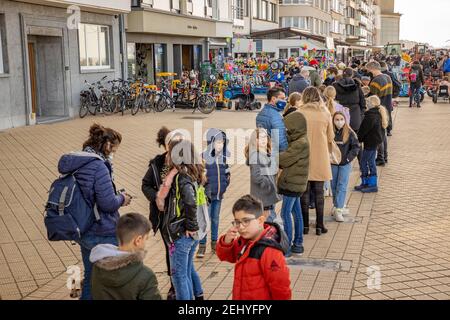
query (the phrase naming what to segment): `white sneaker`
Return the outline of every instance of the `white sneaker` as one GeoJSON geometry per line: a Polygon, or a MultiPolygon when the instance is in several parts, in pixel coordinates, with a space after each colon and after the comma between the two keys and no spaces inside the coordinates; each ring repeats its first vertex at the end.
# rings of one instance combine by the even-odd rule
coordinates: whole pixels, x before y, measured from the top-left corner
{"type": "Polygon", "coordinates": [[[336,208],[333,206],[331,210],[331,216],[334,216],[336,212],[336,208]]]}
{"type": "Polygon", "coordinates": [[[342,209],[342,212],[343,216],[347,216],[350,215],[350,211],[349,208],[346,207],[342,209]]]}
{"type": "Polygon", "coordinates": [[[341,209],[336,209],[335,216],[336,223],[337,222],[344,222],[345,220],[343,216],[343,210],[341,209]]]}

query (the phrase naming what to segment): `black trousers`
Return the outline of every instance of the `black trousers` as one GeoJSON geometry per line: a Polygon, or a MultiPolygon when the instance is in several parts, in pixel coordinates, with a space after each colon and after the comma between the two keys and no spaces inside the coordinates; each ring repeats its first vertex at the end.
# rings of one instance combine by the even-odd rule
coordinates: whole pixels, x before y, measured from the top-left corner
{"type": "Polygon", "coordinates": [[[305,193],[302,194],[301,201],[302,213],[303,217],[304,227],[309,227],[309,213],[310,195],[310,191],[314,194],[316,210],[316,225],[320,227],[324,226],[323,218],[324,212],[324,181],[317,182],[319,181],[308,181],[307,189],[305,193]]]}

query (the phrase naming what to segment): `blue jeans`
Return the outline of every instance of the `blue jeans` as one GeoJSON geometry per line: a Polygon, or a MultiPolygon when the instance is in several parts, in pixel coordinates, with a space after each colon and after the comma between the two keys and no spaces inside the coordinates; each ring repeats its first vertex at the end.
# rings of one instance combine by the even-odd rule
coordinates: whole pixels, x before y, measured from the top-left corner
{"type": "Polygon", "coordinates": [[[332,172],[333,178],[331,182],[331,186],[333,195],[333,203],[335,208],[344,209],[349,180],[352,168],[351,163],[348,164],[342,166],[332,165],[332,172]]]}
{"type": "Polygon", "coordinates": [[[91,277],[93,264],[89,260],[92,249],[96,246],[100,244],[112,244],[118,246],[118,242],[116,236],[108,236],[84,235],[79,243],[81,250],[82,259],[84,267],[84,280],[80,300],[92,300],[91,287],[91,277]]]}
{"type": "Polygon", "coordinates": [[[199,242],[190,237],[183,236],[172,244],[170,251],[170,259],[172,279],[176,294],[176,300],[194,300],[194,298],[203,295],[203,291],[200,279],[195,269],[193,261],[194,255],[199,242]]]}
{"type": "Polygon", "coordinates": [[[273,223],[274,221],[277,217],[276,213],[275,208],[272,208],[270,211],[270,213],[266,221],[270,223],[273,223]]]}
{"type": "MultiPolygon", "coordinates": [[[[219,218],[222,200],[212,200],[210,205],[209,208],[209,214],[211,225],[211,240],[213,241],[217,241],[218,239],[219,218]]],[[[205,245],[207,242],[207,234],[200,242],[200,244],[205,245]]]]}
{"type": "Polygon", "coordinates": [[[299,197],[295,197],[283,196],[283,200],[281,212],[281,216],[283,221],[284,229],[287,235],[288,239],[290,245],[303,245],[303,220],[299,197]],[[294,237],[293,239],[292,220],[292,216],[294,219],[294,237]]]}
{"type": "Polygon", "coordinates": [[[375,149],[364,149],[362,153],[361,162],[360,161],[360,166],[362,177],[377,176],[377,172],[376,161],[377,150],[375,149]]]}
{"type": "Polygon", "coordinates": [[[420,104],[420,98],[421,100],[420,94],[421,86],[411,85],[410,90],[411,88],[411,95],[409,101],[410,99],[410,105],[412,105],[413,101],[417,103],[418,104],[420,104]]]}

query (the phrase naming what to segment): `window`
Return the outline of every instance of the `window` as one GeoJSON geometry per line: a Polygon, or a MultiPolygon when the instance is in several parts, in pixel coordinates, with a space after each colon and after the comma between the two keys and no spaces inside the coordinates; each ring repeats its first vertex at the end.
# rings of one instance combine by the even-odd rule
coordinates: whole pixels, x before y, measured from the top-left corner
{"type": "Polygon", "coordinates": [[[268,2],[266,1],[262,1],[261,6],[262,4],[261,17],[259,17],[263,20],[267,20],[267,10],[268,2]]]}
{"type": "Polygon", "coordinates": [[[167,48],[166,44],[154,44],[155,66],[155,73],[159,73],[168,71],[167,70],[167,48]]]}
{"type": "Polygon", "coordinates": [[[6,33],[6,29],[5,18],[4,14],[0,14],[0,74],[7,73],[9,72],[8,68],[7,57],[6,33]]]}
{"type": "Polygon", "coordinates": [[[273,22],[277,22],[277,18],[275,17],[277,17],[276,10],[276,5],[272,3],[271,5],[270,3],[271,9],[271,16],[270,20],[273,22]]]}
{"type": "Polygon", "coordinates": [[[243,0],[236,0],[235,3],[236,7],[235,8],[235,18],[241,20],[243,19],[244,15],[244,11],[243,0]]]}
{"type": "Polygon", "coordinates": [[[110,44],[109,27],[105,26],[88,24],[79,24],[79,38],[80,60],[81,69],[105,69],[110,68],[110,44]]]}

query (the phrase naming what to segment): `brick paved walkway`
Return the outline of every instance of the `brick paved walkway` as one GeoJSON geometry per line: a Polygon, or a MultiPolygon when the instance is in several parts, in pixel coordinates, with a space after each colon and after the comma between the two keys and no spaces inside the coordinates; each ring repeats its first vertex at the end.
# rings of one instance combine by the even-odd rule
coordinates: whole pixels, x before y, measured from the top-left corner
{"type": "MultiPolygon", "coordinates": [[[[448,194],[450,171],[450,152],[447,146],[450,142],[446,129],[450,120],[450,107],[445,104],[433,105],[428,102],[422,110],[400,107],[396,113],[394,137],[390,141],[390,164],[381,170],[380,191],[377,195],[350,194],[349,204],[352,214],[345,223],[328,222],[329,233],[320,237],[311,234],[305,237],[305,253],[302,258],[290,258],[293,299],[448,299],[450,295],[450,261],[448,228],[450,223],[445,219],[450,198],[448,194]],[[381,272],[381,287],[369,289],[367,285],[367,266],[381,272]]],[[[67,278],[66,268],[80,263],[79,248],[68,243],[50,243],[46,240],[43,222],[43,207],[49,185],[56,176],[56,163],[62,153],[79,149],[94,118],[89,118],[55,124],[13,129],[0,133],[0,296],[4,299],[70,299],[69,292],[65,286],[67,278]]],[[[159,152],[154,141],[156,132],[163,123],[171,128],[181,127],[193,130],[193,117],[204,118],[203,128],[253,128],[256,113],[217,112],[207,117],[185,111],[159,114],[141,114],[135,117],[96,117],[96,121],[115,128],[123,133],[124,141],[115,159],[116,181],[119,187],[124,188],[137,197],[131,206],[121,212],[135,211],[148,215],[148,204],[140,189],[141,179],[146,170],[149,159],[159,152]]],[[[208,299],[230,299],[233,279],[233,265],[222,263],[208,251],[206,257],[196,263],[208,299]]],[[[222,207],[220,232],[224,232],[231,224],[231,206],[236,199],[249,190],[248,167],[235,164],[232,168],[232,183],[222,207]]],[[[165,295],[169,284],[165,268],[164,251],[159,234],[147,243],[148,254],[145,262],[157,273],[161,291],[165,295]]],[[[357,184],[358,174],[356,166],[352,174],[351,185],[357,184]]],[[[330,199],[327,199],[326,213],[330,208],[330,199]]]]}

